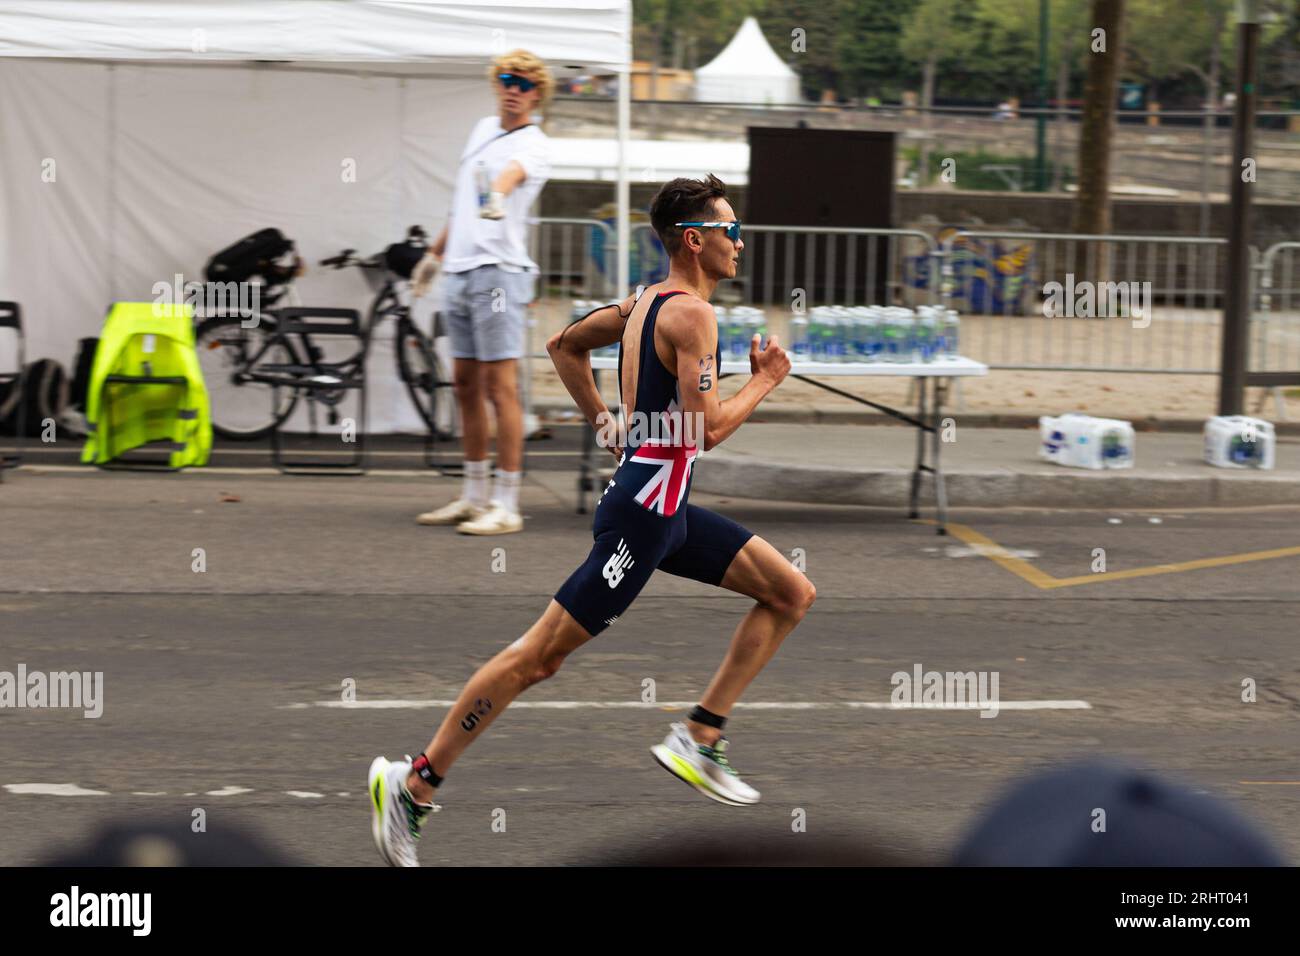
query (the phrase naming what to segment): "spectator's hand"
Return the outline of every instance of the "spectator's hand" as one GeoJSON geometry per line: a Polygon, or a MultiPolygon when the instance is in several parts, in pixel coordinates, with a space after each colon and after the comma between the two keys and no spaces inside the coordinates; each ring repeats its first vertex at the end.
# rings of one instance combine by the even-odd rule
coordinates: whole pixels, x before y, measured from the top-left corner
{"type": "Polygon", "coordinates": [[[489,197],[487,202],[481,210],[480,215],[481,218],[492,220],[499,220],[505,218],[505,210],[504,206],[505,194],[497,191],[489,192],[489,197]]]}
{"type": "Polygon", "coordinates": [[[440,258],[431,252],[426,252],[423,258],[418,262],[413,271],[411,278],[413,295],[418,298],[426,295],[431,287],[434,278],[440,265],[440,258]]]}

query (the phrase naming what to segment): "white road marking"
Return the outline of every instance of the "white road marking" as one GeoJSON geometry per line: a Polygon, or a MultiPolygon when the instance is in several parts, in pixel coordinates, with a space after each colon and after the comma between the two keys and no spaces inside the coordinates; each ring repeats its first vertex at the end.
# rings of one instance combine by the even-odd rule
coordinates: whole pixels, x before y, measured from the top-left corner
{"type": "Polygon", "coordinates": [[[218,790],[205,791],[205,794],[212,796],[233,796],[253,792],[251,788],[246,788],[230,785],[218,790]]]}
{"type": "Polygon", "coordinates": [[[107,791],[92,790],[83,788],[73,783],[61,783],[57,784],[41,783],[28,783],[24,784],[5,784],[4,788],[11,793],[18,794],[64,796],[109,795],[107,791]]]}
{"type": "MultiPolygon", "coordinates": [[[[884,710],[980,710],[986,706],[976,702],[941,704],[843,701],[839,702],[739,702],[734,709],[767,710],[873,709],[884,710]]],[[[696,701],[647,703],[639,701],[515,701],[509,708],[566,710],[591,709],[688,710],[695,706],[696,701]]],[[[450,708],[457,702],[452,700],[377,699],[349,702],[330,700],[282,705],[279,709],[299,709],[313,706],[334,709],[415,709],[450,708]]],[[[1026,700],[1022,701],[997,701],[998,709],[1017,710],[1042,710],[1055,709],[1068,710],[1091,709],[1091,704],[1083,700],[1026,700]]]]}
{"type": "Polygon", "coordinates": [[[1027,549],[1009,549],[996,545],[992,546],[979,544],[969,546],[961,545],[949,545],[943,550],[946,556],[952,558],[959,558],[976,556],[997,557],[1006,557],[1028,559],[1039,557],[1039,552],[1027,549]]]}
{"type": "Polygon", "coordinates": [[[157,796],[166,795],[166,792],[156,791],[133,791],[131,795],[144,796],[157,796]]]}
{"type": "Polygon", "coordinates": [[[295,797],[307,799],[315,799],[324,798],[325,794],[305,791],[286,791],[285,794],[295,797]]]}

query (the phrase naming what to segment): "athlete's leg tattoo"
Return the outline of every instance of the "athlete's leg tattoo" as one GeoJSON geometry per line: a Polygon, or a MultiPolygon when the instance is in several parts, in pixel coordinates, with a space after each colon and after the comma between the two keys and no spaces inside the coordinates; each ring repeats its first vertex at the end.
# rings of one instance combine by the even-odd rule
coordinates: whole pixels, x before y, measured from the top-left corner
{"type": "MultiPolygon", "coordinates": [[[[555,674],[567,656],[590,639],[590,635],[553,599],[543,615],[523,636],[482,665],[466,684],[429,745],[423,751],[434,773],[444,776],[461,753],[489,727],[517,696],[529,687],[555,674]]],[[[407,787],[416,800],[429,803],[435,790],[413,771],[407,778],[407,787]]]]}

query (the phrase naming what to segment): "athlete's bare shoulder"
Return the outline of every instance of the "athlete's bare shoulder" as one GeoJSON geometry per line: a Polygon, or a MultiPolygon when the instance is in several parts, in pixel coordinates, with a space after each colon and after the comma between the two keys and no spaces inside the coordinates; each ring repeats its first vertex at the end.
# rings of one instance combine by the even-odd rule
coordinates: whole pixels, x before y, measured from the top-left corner
{"type": "Polygon", "coordinates": [[[704,342],[711,343],[716,329],[716,315],[712,305],[697,296],[687,294],[672,297],[662,305],[658,314],[657,326],[661,329],[665,340],[675,348],[692,348],[704,342]]]}

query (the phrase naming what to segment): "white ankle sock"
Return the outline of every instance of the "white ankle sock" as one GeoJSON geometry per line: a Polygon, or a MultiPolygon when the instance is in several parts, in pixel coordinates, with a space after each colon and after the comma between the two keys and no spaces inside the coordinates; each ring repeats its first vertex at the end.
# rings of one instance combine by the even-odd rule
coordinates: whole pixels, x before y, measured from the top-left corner
{"type": "Polygon", "coordinates": [[[522,472],[510,472],[497,469],[493,499],[499,503],[507,510],[515,514],[519,514],[518,496],[522,472]]]}
{"type": "Polygon", "coordinates": [[[488,505],[488,461],[484,460],[464,462],[464,478],[462,498],[474,505],[482,507],[488,505]]]}

